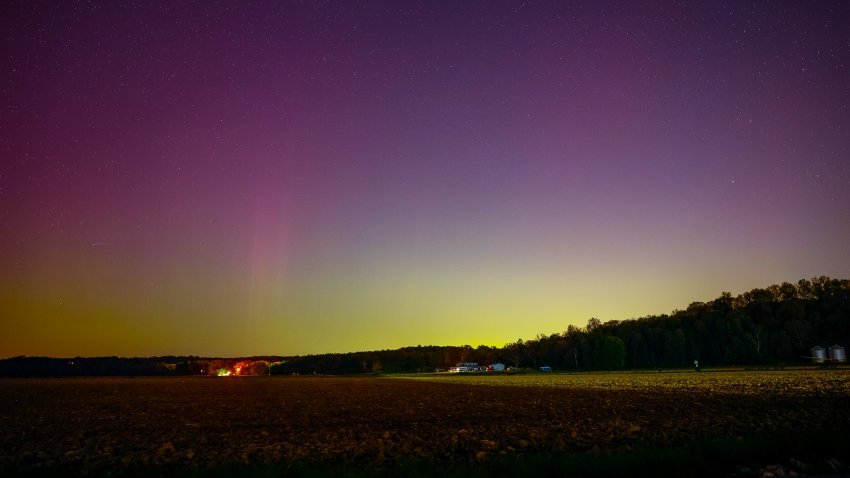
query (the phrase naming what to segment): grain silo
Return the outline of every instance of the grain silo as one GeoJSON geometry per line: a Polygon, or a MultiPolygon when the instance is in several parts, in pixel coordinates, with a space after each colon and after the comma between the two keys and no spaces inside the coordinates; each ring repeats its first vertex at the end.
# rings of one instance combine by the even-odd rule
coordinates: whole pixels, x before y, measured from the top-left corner
{"type": "Polygon", "coordinates": [[[846,355],[844,347],[838,345],[834,345],[829,348],[828,354],[830,361],[835,362],[846,362],[846,355]]]}
{"type": "Polygon", "coordinates": [[[811,349],[811,357],[814,363],[825,363],[827,356],[826,349],[821,346],[816,346],[811,349]]]}

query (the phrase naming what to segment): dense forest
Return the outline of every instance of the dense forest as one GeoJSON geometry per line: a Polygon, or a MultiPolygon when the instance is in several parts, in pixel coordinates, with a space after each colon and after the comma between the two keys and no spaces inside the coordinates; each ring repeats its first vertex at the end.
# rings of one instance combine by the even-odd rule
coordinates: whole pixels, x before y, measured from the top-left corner
{"type": "Polygon", "coordinates": [[[595,369],[679,367],[687,366],[695,360],[706,366],[791,363],[806,361],[812,347],[818,345],[846,344],[850,338],[850,281],[822,277],[793,284],[787,283],[750,291],[735,297],[726,292],[713,301],[693,303],[684,310],[675,311],[669,315],[650,316],[630,320],[601,322],[593,317],[584,328],[570,326],[563,334],[541,335],[533,340],[506,345],[506,349],[517,349],[528,365],[537,365],[545,362],[559,368],[577,370],[595,369]]]}
{"type": "Polygon", "coordinates": [[[449,367],[459,362],[502,363],[515,368],[547,366],[560,370],[656,369],[692,366],[694,359],[702,366],[773,365],[810,362],[811,347],[850,344],[850,281],[820,277],[756,289],[736,296],[726,293],[710,302],[697,302],[669,314],[603,322],[592,317],[585,327],[569,326],[565,332],[512,342],[501,347],[441,346],[419,346],[390,350],[301,356],[242,359],[204,359],[196,357],[164,357],[144,359],[101,358],[81,359],[61,359],[18,357],[0,361],[0,375],[117,375],[252,374],[334,374],[428,372],[449,367]]]}
{"type": "Polygon", "coordinates": [[[751,290],[734,298],[729,292],[708,303],[698,302],[668,315],[657,315],[627,320],[602,322],[592,317],[585,327],[569,326],[566,331],[507,344],[502,347],[408,347],[396,350],[296,357],[272,368],[272,373],[342,373],[431,371],[437,368],[446,368],[458,362],[492,363],[498,361],[512,367],[531,367],[548,366],[561,370],[653,369],[692,366],[695,359],[703,366],[754,365],[775,365],[808,362],[811,347],[850,344],[850,281],[821,277],[751,290]]]}
{"type": "Polygon", "coordinates": [[[511,367],[531,367],[548,366],[560,370],[654,369],[692,366],[695,359],[703,366],[752,365],[774,365],[808,362],[812,347],[850,343],[850,281],[820,277],[750,291],[735,297],[725,292],[712,302],[698,302],[668,315],[654,315],[637,319],[602,321],[592,317],[584,328],[571,325],[563,332],[510,343],[502,347],[407,347],[396,350],[296,357],[271,369],[273,373],[342,373],[431,371],[436,368],[446,368],[458,362],[475,362],[487,364],[499,361],[511,367]]]}

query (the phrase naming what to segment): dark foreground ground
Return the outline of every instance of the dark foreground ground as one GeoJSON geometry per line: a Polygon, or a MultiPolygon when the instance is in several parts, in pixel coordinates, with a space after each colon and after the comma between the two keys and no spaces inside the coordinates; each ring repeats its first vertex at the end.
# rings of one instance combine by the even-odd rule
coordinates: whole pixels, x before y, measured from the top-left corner
{"type": "Polygon", "coordinates": [[[845,470],[850,438],[850,372],[834,371],[801,372],[563,375],[520,377],[434,377],[424,380],[394,378],[264,377],[0,379],[0,476],[53,475],[104,476],[237,476],[386,475],[503,476],[528,474],[558,476],[601,475],[643,470],[700,476],[762,476],[767,465],[779,464],[778,470],[819,473],[845,470]]]}

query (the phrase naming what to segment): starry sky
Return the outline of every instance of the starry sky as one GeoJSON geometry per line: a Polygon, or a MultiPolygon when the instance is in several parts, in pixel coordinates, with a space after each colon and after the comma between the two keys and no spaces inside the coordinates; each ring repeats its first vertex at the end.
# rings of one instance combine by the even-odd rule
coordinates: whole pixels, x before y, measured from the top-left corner
{"type": "Polygon", "coordinates": [[[411,345],[494,345],[561,331],[597,316],[602,321],[665,313],[721,295],[816,276],[850,278],[850,2],[550,1],[113,2],[12,0],[1,4],[0,150],[0,356],[282,355],[383,349],[411,345]]]}

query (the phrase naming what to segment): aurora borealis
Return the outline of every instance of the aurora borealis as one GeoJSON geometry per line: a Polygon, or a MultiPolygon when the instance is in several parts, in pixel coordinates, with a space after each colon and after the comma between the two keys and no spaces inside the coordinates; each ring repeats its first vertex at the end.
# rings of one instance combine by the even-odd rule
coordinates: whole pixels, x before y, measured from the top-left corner
{"type": "Polygon", "coordinates": [[[690,302],[812,276],[850,277],[850,2],[383,2],[9,2],[0,5],[3,37],[2,112],[0,122],[0,357],[188,354],[226,356],[369,350],[420,344],[498,344],[583,324],[591,317],[620,320],[684,308],[690,302]]]}

